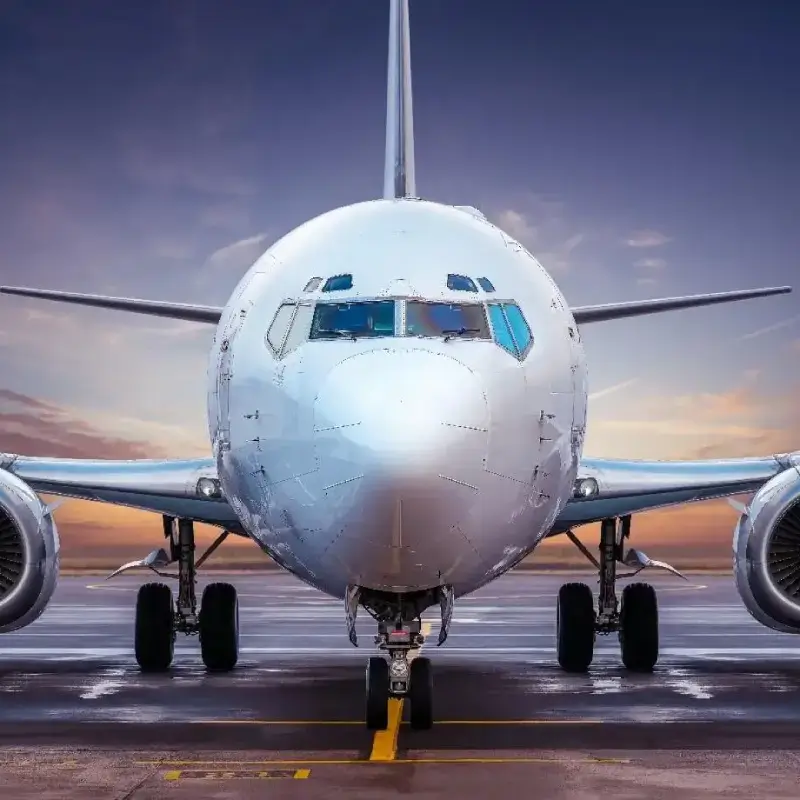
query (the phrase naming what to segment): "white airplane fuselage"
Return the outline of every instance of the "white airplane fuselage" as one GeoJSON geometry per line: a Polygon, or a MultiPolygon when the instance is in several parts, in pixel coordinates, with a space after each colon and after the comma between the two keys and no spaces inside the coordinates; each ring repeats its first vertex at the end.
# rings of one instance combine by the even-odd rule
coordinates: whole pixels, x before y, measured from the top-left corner
{"type": "Polygon", "coordinates": [[[222,488],[248,535],[267,553],[301,579],[332,596],[342,597],[348,585],[405,593],[450,584],[458,596],[474,590],[511,568],[546,536],[572,491],[584,442],[588,377],[579,332],[564,297],[539,262],[521,245],[473,210],[410,199],[369,201],[333,210],[298,227],[273,245],[242,278],[221,318],[209,363],[208,414],[210,433],[222,488]],[[405,299],[459,303],[509,300],[520,305],[534,339],[526,356],[520,360],[492,340],[459,335],[403,335],[405,299]],[[397,299],[397,328],[394,336],[307,338],[314,303],[397,299]],[[265,336],[281,304],[303,303],[279,358],[265,336]],[[491,280],[495,292],[467,292],[447,288],[448,273],[491,280]],[[352,287],[340,292],[303,291],[310,279],[352,274],[352,287]]]}

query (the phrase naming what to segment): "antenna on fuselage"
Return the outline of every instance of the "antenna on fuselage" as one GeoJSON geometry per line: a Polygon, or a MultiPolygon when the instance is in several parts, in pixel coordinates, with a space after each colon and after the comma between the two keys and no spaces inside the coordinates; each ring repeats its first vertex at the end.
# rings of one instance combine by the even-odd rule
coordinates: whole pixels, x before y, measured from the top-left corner
{"type": "Polygon", "coordinates": [[[384,179],[384,199],[416,197],[414,153],[413,120],[408,0],[390,0],[389,53],[388,57],[387,90],[386,141],[384,179]]]}

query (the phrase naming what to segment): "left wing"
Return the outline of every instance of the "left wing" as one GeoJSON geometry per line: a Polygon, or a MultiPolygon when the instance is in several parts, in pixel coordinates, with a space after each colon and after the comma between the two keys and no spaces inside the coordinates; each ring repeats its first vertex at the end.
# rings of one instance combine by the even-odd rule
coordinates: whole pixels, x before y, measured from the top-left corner
{"type": "Polygon", "coordinates": [[[0,286],[0,294],[4,294],[36,298],[54,301],[130,312],[166,318],[213,324],[217,324],[224,309],[216,307],[130,298],[125,298],[21,287],[0,286]]]}
{"type": "Polygon", "coordinates": [[[786,469],[800,467],[800,451],[766,457],[718,460],[678,461],[647,461],[587,458],[581,462],[573,496],[557,518],[552,534],[562,533],[573,527],[606,519],[669,506],[754,492],[773,477],[786,469]]]}
{"type": "Polygon", "coordinates": [[[0,477],[3,470],[14,474],[38,493],[105,502],[182,518],[224,527],[234,532],[240,532],[240,524],[233,510],[221,494],[215,462],[209,458],[181,460],[95,460],[29,457],[10,454],[0,454],[0,477]]]}

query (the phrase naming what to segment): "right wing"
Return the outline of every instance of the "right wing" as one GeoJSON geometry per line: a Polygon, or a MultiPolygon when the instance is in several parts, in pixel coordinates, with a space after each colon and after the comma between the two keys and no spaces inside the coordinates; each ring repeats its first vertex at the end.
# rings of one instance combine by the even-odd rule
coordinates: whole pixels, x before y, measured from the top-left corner
{"type": "Polygon", "coordinates": [[[554,526],[552,534],[562,533],[570,528],[610,518],[693,502],[755,492],[771,479],[786,469],[796,468],[800,473],[800,451],[764,457],[717,460],[675,461],[645,461],[616,459],[586,458],[581,460],[576,482],[577,494],[565,505],[554,526]],[[579,491],[582,481],[589,481],[593,492],[582,497],[579,491]]]}
{"type": "Polygon", "coordinates": [[[31,297],[67,303],[104,308],[188,321],[217,324],[224,309],[216,307],[138,299],[111,297],[96,295],[28,288],[1,286],[0,293],[4,294],[31,297]]]}
{"type": "Polygon", "coordinates": [[[734,291],[678,297],[625,302],[591,306],[573,307],[571,311],[578,325],[683,309],[693,307],[712,305],[788,293],[792,291],[790,286],[734,291]]]}
{"type": "Polygon", "coordinates": [[[215,462],[209,458],[181,460],[98,460],[30,457],[0,453],[0,478],[3,470],[14,474],[38,493],[111,503],[223,527],[234,532],[242,532],[239,520],[231,507],[221,494],[215,462]]]}

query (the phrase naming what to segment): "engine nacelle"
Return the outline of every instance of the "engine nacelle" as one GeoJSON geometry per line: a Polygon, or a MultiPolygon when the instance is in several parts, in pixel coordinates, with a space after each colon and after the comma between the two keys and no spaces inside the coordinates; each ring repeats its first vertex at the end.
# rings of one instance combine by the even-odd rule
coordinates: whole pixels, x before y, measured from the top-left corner
{"type": "Polygon", "coordinates": [[[746,607],[753,617],[766,626],[782,632],[800,633],[800,469],[792,466],[773,478],[758,491],[740,520],[734,535],[734,570],[737,589],[746,607]]]}
{"type": "Polygon", "coordinates": [[[46,506],[29,486],[9,472],[0,471],[0,634],[24,627],[37,619],[49,603],[57,584],[60,561],[60,541],[55,523],[46,506]]]}

